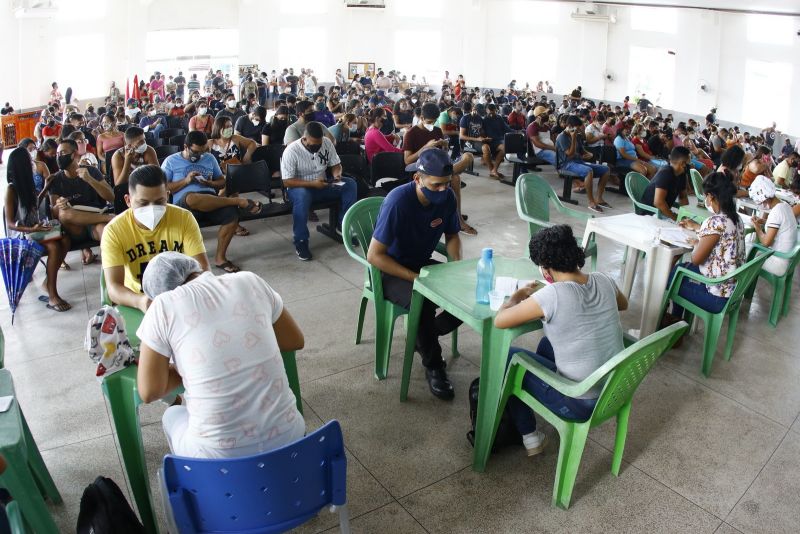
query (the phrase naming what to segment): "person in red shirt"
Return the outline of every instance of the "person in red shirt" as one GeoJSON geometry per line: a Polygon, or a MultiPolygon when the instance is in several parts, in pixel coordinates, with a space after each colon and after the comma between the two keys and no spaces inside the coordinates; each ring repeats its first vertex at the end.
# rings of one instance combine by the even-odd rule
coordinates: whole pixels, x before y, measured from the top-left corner
{"type": "Polygon", "coordinates": [[[526,126],[526,117],[524,112],[523,107],[521,102],[517,101],[514,105],[512,112],[508,115],[507,120],[510,128],[514,130],[525,130],[526,126]]]}
{"type": "Polygon", "coordinates": [[[385,135],[381,132],[381,128],[386,118],[386,110],[382,107],[375,107],[369,114],[371,125],[368,129],[365,136],[365,150],[368,162],[371,163],[375,154],[383,152],[402,152],[402,149],[394,146],[391,141],[394,136],[389,136],[385,135]]]}

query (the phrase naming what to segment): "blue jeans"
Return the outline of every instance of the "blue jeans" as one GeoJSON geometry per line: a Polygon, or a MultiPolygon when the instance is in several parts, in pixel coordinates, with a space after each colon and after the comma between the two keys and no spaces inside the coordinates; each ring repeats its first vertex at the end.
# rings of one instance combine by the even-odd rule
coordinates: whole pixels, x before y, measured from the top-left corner
{"type": "Polygon", "coordinates": [[[605,175],[609,172],[609,168],[605,165],[573,160],[564,163],[562,167],[563,170],[573,173],[584,179],[590,171],[593,173],[593,177],[598,178],[605,175]]]}
{"type": "MultiPolygon", "coordinates": [[[[720,297],[710,293],[706,284],[683,278],[678,294],[706,311],[713,313],[719,313],[724,307],[728,299],[725,297],[720,297]]],[[[668,283],[668,287],[675,275],[678,266],[684,267],[696,273],[700,273],[699,266],[693,264],[689,262],[685,262],[677,265],[671,272],[668,283]]],[[[679,317],[683,317],[684,308],[673,302],[672,311],[672,315],[679,317]]]]}
{"type": "MultiPolygon", "coordinates": [[[[577,421],[585,421],[590,418],[598,399],[578,399],[566,396],[533,374],[526,372],[523,381],[523,388],[546,407],[562,418],[577,421]]],[[[536,428],[535,416],[529,407],[516,397],[512,396],[508,401],[508,410],[518,431],[523,435],[533,432],[536,428]]],[[[535,353],[526,350],[513,347],[509,350],[508,364],[514,352],[523,352],[554,372],[557,371],[553,347],[545,336],[540,342],[535,353]]]]}
{"type": "Polygon", "coordinates": [[[300,187],[288,188],[287,195],[292,204],[293,226],[294,243],[309,241],[309,231],[307,225],[309,211],[314,202],[327,202],[340,199],[341,203],[338,224],[341,225],[344,214],[357,199],[357,186],[355,181],[351,178],[343,176],[342,181],[345,185],[340,186],[329,185],[321,189],[315,189],[300,187]]]}
{"type": "Polygon", "coordinates": [[[154,135],[157,140],[160,136],[161,131],[164,129],[164,125],[161,123],[158,124],[154,126],[151,126],[150,130],[154,135]]]}
{"type": "Polygon", "coordinates": [[[552,150],[542,149],[536,154],[535,154],[538,158],[547,162],[551,165],[555,166],[556,162],[556,153],[552,150]]]}

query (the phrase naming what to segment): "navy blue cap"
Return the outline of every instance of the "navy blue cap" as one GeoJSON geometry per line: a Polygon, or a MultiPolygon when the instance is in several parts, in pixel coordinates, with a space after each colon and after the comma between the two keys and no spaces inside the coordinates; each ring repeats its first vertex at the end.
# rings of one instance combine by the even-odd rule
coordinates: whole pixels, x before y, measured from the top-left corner
{"type": "Polygon", "coordinates": [[[453,166],[452,161],[448,154],[444,150],[436,148],[429,148],[421,153],[417,161],[407,166],[405,171],[412,172],[420,172],[427,175],[437,177],[447,177],[453,175],[453,166]]]}
{"type": "Polygon", "coordinates": [[[371,104],[376,104],[376,105],[380,104],[380,100],[378,98],[374,97],[371,97],[368,102],[371,104]]]}
{"type": "Polygon", "coordinates": [[[385,96],[385,92],[382,90],[378,90],[376,93],[377,96],[379,97],[383,97],[385,96]]]}

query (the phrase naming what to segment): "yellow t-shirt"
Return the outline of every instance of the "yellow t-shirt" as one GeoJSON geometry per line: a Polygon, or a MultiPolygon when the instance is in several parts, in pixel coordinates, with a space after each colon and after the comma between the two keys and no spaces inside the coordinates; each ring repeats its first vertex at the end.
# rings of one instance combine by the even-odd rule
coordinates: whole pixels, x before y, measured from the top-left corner
{"type": "Polygon", "coordinates": [[[165,251],[178,251],[190,256],[195,256],[206,252],[199,227],[191,212],[173,205],[167,205],[165,213],[155,230],[151,231],[138,225],[133,215],[133,210],[129,209],[114,218],[104,229],[101,242],[102,266],[106,268],[121,266],[125,268],[124,285],[136,293],[141,292],[141,282],[143,273],[148,263],[155,255],[165,251]]]}

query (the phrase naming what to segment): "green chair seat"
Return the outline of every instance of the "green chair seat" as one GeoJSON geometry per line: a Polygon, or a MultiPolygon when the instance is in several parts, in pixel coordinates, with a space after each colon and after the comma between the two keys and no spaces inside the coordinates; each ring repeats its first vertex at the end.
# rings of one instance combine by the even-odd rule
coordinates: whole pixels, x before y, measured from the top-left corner
{"type": "MultiPolygon", "coordinates": [[[[381,271],[366,260],[366,256],[384,197],[371,197],[360,200],[348,209],[342,223],[345,248],[350,256],[365,267],[365,280],[360,303],[355,343],[360,344],[367,303],[369,300],[374,303],[376,319],[376,342],[375,375],[378,380],[385,379],[387,375],[395,322],[397,317],[409,314],[408,310],[385,299],[382,284],[381,271]],[[359,247],[354,247],[350,236],[355,237],[359,247]]],[[[452,354],[454,358],[459,356],[457,348],[457,329],[452,334],[452,354]]],[[[443,243],[439,243],[435,250],[449,259],[443,243]]]]}
{"type": "Polygon", "coordinates": [[[682,267],[677,268],[675,275],[666,292],[662,304],[662,317],[670,300],[682,306],[685,310],[684,319],[691,324],[692,316],[697,316],[705,322],[705,332],[702,367],[702,374],[708,378],[716,350],[720,333],[725,317],[729,320],[726,343],[723,355],[726,360],[730,360],[740,307],[746,292],[755,280],[764,262],[774,252],[769,249],[764,253],[754,257],[744,264],[724,277],[711,279],[682,267]],[[721,311],[717,313],[712,313],[703,309],[678,294],[681,284],[685,278],[708,285],[716,285],[731,280],[736,280],[736,287],[721,311]]]}
{"type": "MultiPolygon", "coordinates": [[[[595,216],[565,206],[547,181],[538,175],[531,173],[519,175],[515,186],[517,211],[520,218],[528,223],[529,238],[543,229],[555,225],[550,220],[550,204],[560,213],[586,222],[595,216]]],[[[591,269],[595,272],[597,263],[597,247],[593,234],[584,251],[586,256],[591,258],[591,269]]]]}
{"type": "Polygon", "coordinates": [[[492,437],[492,442],[508,400],[511,395],[518,398],[554,427],[560,436],[559,452],[552,501],[553,505],[565,509],[569,507],[576,478],[589,430],[616,416],[617,428],[611,470],[614,476],[618,476],[622,459],[633,395],[641,382],[657,360],[689,327],[684,321],[656,332],[637,342],[628,346],[578,384],[550,370],[523,352],[514,353],[506,373],[502,395],[495,415],[492,437]],[[581,422],[564,419],[547,408],[523,388],[523,379],[526,372],[530,372],[563,394],[574,398],[584,394],[597,384],[604,384],[592,414],[588,421],[581,422]]]}
{"type": "MultiPolygon", "coordinates": [[[[772,327],[776,327],[779,320],[784,316],[788,315],[789,307],[789,302],[794,274],[797,266],[800,261],[800,242],[791,251],[784,253],[774,251],[774,257],[782,258],[788,260],[789,264],[787,270],[783,276],[777,276],[763,269],[760,269],[758,275],[753,281],[746,294],[746,298],[750,299],[753,295],[759,278],[765,279],[772,285],[773,291],[773,298],[770,310],[769,319],[769,323],[772,327]]],[[[767,251],[773,250],[758,243],[755,243],[750,253],[751,258],[758,251],[768,252],[767,251]]]]}

